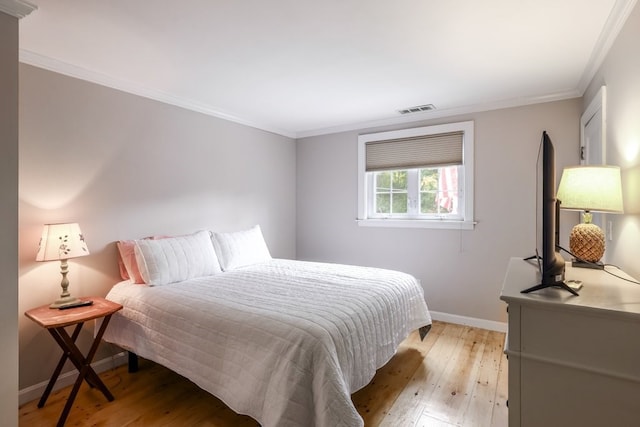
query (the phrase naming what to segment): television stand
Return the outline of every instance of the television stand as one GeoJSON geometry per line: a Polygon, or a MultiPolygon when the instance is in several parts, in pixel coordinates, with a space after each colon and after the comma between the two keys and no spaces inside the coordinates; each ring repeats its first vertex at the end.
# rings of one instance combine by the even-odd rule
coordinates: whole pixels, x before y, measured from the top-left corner
{"type": "MultiPolygon", "coordinates": [[[[528,293],[547,288],[552,287],[560,288],[565,290],[576,296],[580,296],[579,295],[576,290],[568,285],[563,281],[557,281],[549,283],[541,283],[521,291],[521,293],[528,293]]],[[[524,258],[524,261],[528,261],[535,260],[538,264],[539,269],[541,270],[541,265],[540,265],[542,258],[537,254],[524,258]]]]}
{"type": "Polygon", "coordinates": [[[552,287],[560,288],[565,290],[576,296],[580,295],[573,289],[563,281],[548,283],[542,283],[526,289],[521,291],[521,293],[528,293],[547,288],[552,287]]]}

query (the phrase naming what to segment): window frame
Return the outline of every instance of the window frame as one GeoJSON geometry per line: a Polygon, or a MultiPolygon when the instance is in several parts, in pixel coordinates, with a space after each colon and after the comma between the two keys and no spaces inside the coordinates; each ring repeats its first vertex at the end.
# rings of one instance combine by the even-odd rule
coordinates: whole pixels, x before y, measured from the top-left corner
{"type": "Polygon", "coordinates": [[[470,121],[460,122],[407,129],[358,135],[358,211],[357,222],[360,226],[383,227],[457,229],[473,229],[476,223],[473,218],[474,198],[474,122],[470,121]],[[462,219],[440,218],[421,218],[409,217],[405,218],[391,217],[379,218],[375,213],[368,215],[374,205],[370,199],[368,187],[372,180],[373,172],[366,172],[366,144],[370,142],[439,134],[457,131],[463,131],[463,162],[462,166],[463,172],[461,188],[462,219]]]}

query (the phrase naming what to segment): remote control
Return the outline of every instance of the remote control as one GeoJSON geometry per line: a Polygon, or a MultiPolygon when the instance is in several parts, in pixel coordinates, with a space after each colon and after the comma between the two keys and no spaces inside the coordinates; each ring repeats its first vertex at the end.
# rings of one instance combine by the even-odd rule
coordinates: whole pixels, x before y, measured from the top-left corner
{"type": "Polygon", "coordinates": [[[77,303],[70,304],[59,307],[59,310],[61,310],[73,308],[77,307],[88,306],[93,304],[93,302],[92,300],[88,300],[86,301],[81,301],[77,303]]]}

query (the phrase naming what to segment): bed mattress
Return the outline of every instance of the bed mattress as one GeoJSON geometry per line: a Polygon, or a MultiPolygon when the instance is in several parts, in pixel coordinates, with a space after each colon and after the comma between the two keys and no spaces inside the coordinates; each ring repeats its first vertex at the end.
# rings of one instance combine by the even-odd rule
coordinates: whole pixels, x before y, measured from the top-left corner
{"type": "Polygon", "coordinates": [[[351,394],[369,383],[376,371],[393,356],[399,344],[412,331],[431,323],[421,286],[413,276],[395,271],[363,267],[275,259],[231,271],[163,286],[150,286],[121,282],[112,288],[106,298],[124,305],[123,310],[115,313],[104,336],[105,340],[168,367],[224,401],[233,411],[251,416],[265,427],[317,427],[362,426],[363,422],[351,400],[351,394]]]}

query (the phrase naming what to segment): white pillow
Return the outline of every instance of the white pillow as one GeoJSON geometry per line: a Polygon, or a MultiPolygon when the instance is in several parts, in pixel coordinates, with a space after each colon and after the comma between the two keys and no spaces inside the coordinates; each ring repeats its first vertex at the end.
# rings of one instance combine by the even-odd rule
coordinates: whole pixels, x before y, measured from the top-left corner
{"type": "Polygon", "coordinates": [[[223,271],[229,271],[244,266],[271,260],[272,258],[265,242],[259,224],[249,229],[237,232],[223,233],[212,232],[212,241],[221,266],[223,271]]]}
{"type": "Polygon", "coordinates": [[[193,234],[156,240],[135,240],[135,254],[139,269],[144,282],[150,285],[162,285],[204,276],[213,275],[221,271],[208,231],[200,231],[193,234]]]}

